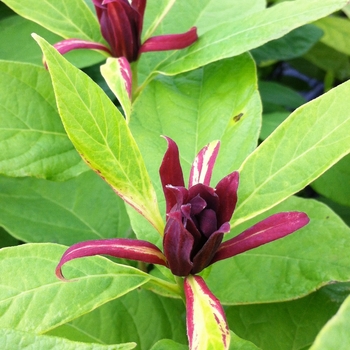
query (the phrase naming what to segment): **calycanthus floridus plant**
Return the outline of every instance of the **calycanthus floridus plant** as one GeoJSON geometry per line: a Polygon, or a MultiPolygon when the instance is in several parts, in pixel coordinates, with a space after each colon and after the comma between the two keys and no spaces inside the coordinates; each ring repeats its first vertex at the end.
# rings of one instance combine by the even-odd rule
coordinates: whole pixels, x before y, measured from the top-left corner
{"type": "Polygon", "coordinates": [[[64,264],[73,259],[100,254],[104,254],[119,258],[123,258],[167,266],[175,276],[185,277],[183,286],[186,303],[187,332],[190,349],[203,349],[201,330],[201,313],[196,298],[206,299],[216,323],[217,332],[221,333],[222,349],[228,349],[230,342],[230,335],[224,312],[218,300],[210,291],[201,277],[196,275],[210,265],[218,261],[229,258],[246,251],[284,237],[305,226],[310,220],[304,212],[286,212],[275,214],[256,224],[232,239],[222,242],[225,233],[230,231],[230,221],[236,205],[239,180],[239,172],[233,172],[222,179],[214,188],[209,186],[214,165],[219,149],[219,142],[212,142],[200,151],[192,164],[188,188],[185,187],[183,175],[180,163],[178,147],[172,139],[166,137],[168,147],[160,167],[160,175],[166,202],[166,223],[163,240],[163,252],[156,246],[146,241],[118,238],[114,239],[96,240],[78,243],[70,247],[64,254],[56,269],[56,273],[59,278],[64,279],[61,269],[64,264]]]}
{"type": "MultiPolygon", "coordinates": [[[[340,10],[347,4],[347,0],[299,0],[268,3],[219,0],[200,2],[181,0],[96,0],[28,1],[2,0],[17,13],[16,19],[33,21],[51,32],[53,45],[38,35],[32,34],[43,53],[36,64],[0,60],[0,155],[0,198],[6,208],[0,215],[0,224],[22,244],[0,250],[0,346],[15,348],[32,343],[38,348],[76,349],[127,350],[137,347],[143,350],[202,350],[275,349],[279,339],[275,334],[292,332],[289,322],[276,330],[274,320],[264,321],[261,333],[254,326],[274,309],[276,314],[298,312],[321,287],[350,281],[350,230],[327,206],[303,194],[303,190],[350,151],[350,83],[346,82],[298,108],[267,137],[262,115],[265,85],[259,81],[259,55],[273,55],[261,64],[274,62],[278,39],[290,34],[297,43],[301,31],[307,30],[305,46],[316,47],[322,33],[304,25],[340,10]],[[274,45],[251,51],[273,40],[274,45]],[[103,76],[96,77],[96,66],[103,76]]],[[[306,334],[295,347],[311,344],[325,323],[322,314],[312,332],[292,320],[306,334]]],[[[319,307],[330,302],[332,311],[321,309],[331,318],[336,311],[332,290],[311,300],[319,307]]],[[[334,350],[320,348],[318,339],[311,350],[334,350]]],[[[322,21],[316,25],[327,27],[322,21]]]]}

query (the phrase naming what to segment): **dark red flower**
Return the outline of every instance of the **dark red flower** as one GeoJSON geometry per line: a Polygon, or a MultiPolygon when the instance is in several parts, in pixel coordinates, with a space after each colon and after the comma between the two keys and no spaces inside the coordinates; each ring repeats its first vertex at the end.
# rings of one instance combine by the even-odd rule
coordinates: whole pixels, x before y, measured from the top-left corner
{"type": "Polygon", "coordinates": [[[160,167],[160,175],[166,202],[167,221],[164,232],[163,245],[163,253],[158,247],[147,241],[118,238],[114,239],[96,240],[75,244],[66,251],[56,269],[57,276],[63,279],[61,268],[68,261],[82,257],[103,254],[140,261],[152,264],[159,264],[169,267],[173,274],[177,276],[187,276],[191,274],[196,274],[215,262],[232,257],[236,255],[286,236],[305,226],[310,220],[304,212],[283,212],[272,215],[251,227],[232,239],[222,242],[224,234],[230,231],[230,221],[236,205],[239,180],[239,172],[233,172],[222,179],[214,188],[209,186],[214,165],[219,149],[219,142],[213,142],[203,148],[198,154],[193,163],[191,168],[188,188],[185,188],[182,170],[180,163],[178,148],[174,141],[166,137],[168,147],[160,167]]]}
{"type": "Polygon", "coordinates": [[[133,0],[130,2],[127,0],[93,0],[100,26],[102,35],[109,45],[109,48],[102,44],[78,39],[66,39],[54,45],[58,51],[62,54],[75,49],[87,48],[104,51],[117,58],[123,57],[127,59],[129,63],[137,60],[140,54],[144,52],[182,49],[191,45],[198,39],[196,27],[191,28],[189,31],[179,34],[163,35],[151,37],[141,44],[141,37],[146,4],[146,0],[133,0]]]}

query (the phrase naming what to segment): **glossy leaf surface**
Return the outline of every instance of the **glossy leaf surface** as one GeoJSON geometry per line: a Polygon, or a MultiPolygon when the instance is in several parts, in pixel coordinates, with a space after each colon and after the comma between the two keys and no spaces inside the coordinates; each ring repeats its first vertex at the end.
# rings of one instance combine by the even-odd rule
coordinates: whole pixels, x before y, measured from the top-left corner
{"type": "Polygon", "coordinates": [[[70,263],[66,268],[65,273],[68,278],[74,278],[75,282],[63,282],[58,280],[54,273],[55,268],[66,247],[47,243],[45,244],[28,244],[15,247],[5,248],[0,251],[0,268],[1,280],[0,305],[0,328],[11,328],[19,330],[37,332],[42,333],[74,319],[93,310],[104,303],[119,297],[147,282],[149,278],[147,274],[131,267],[116,264],[105,258],[95,257],[70,263]],[[16,270],[16,277],[12,272],[16,270]]]}
{"type": "Polygon", "coordinates": [[[55,180],[63,180],[68,179],[88,170],[86,166],[79,156],[68,138],[58,114],[51,83],[47,71],[43,68],[27,64],[0,61],[0,71],[1,75],[0,84],[0,173],[9,176],[31,176],[55,180]]]}
{"type": "Polygon", "coordinates": [[[139,150],[123,117],[102,90],[88,77],[65,60],[58,52],[42,39],[37,37],[45,55],[51,76],[60,115],[68,135],[78,151],[85,160],[101,177],[105,179],[122,198],[149,220],[162,235],[163,223],[159,211],[153,188],[139,150]]]}
{"type": "Polygon", "coordinates": [[[30,178],[18,179],[14,178],[0,177],[0,205],[2,209],[0,213],[0,225],[4,227],[15,237],[25,242],[50,242],[70,245],[84,240],[121,237],[127,237],[130,233],[130,226],[124,203],[104,181],[91,171],[65,182],[54,182],[30,178]]]}

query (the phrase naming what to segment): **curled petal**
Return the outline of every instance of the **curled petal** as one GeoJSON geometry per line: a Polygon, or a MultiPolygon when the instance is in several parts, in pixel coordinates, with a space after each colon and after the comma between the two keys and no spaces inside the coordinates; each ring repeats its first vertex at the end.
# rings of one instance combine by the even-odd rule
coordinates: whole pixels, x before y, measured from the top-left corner
{"type": "Polygon", "coordinates": [[[217,212],[217,218],[219,226],[225,222],[230,221],[237,203],[237,193],[239,182],[239,172],[233,172],[222,179],[217,185],[215,189],[217,194],[220,199],[219,208],[217,212]]]}
{"type": "Polygon", "coordinates": [[[182,217],[180,212],[173,212],[169,214],[169,218],[166,225],[164,233],[163,244],[164,253],[168,261],[168,265],[173,274],[177,276],[188,276],[193,266],[190,258],[194,242],[194,238],[185,228],[182,223],[182,217]]]}
{"type": "Polygon", "coordinates": [[[189,184],[189,188],[199,183],[209,186],[212,173],[213,169],[218,153],[220,145],[220,141],[215,141],[210,143],[201,150],[196,157],[192,165],[190,172],[189,184]]]}
{"type": "Polygon", "coordinates": [[[284,237],[292,233],[308,224],[309,220],[308,216],[302,212],[285,212],[281,213],[278,213],[271,216],[256,224],[237,236],[221,244],[214,257],[211,263],[228,258],[273,241],[284,237]]]}
{"type": "Polygon", "coordinates": [[[144,42],[141,46],[139,53],[155,51],[161,51],[182,49],[187,47],[193,44],[198,38],[197,31],[197,27],[193,27],[188,31],[181,34],[175,34],[155,36],[150,38],[144,42]]]}
{"type": "Polygon", "coordinates": [[[164,194],[166,201],[166,213],[168,213],[172,207],[176,204],[176,200],[174,197],[172,192],[165,186],[170,185],[174,187],[181,186],[179,187],[184,187],[184,182],[182,170],[179,157],[179,153],[178,148],[176,144],[173,140],[168,137],[164,137],[168,143],[168,147],[166,152],[163,158],[159,171],[160,176],[164,194]]]}
{"type": "Polygon", "coordinates": [[[210,349],[225,350],[229,349],[230,341],[230,333],[225,314],[219,300],[214,296],[200,276],[196,276],[190,275],[184,279],[184,289],[186,301],[186,319],[187,333],[189,344],[189,349],[193,350],[210,349]]]}
{"type": "Polygon", "coordinates": [[[199,195],[202,199],[203,198],[206,203],[206,208],[209,208],[215,210],[213,211],[217,211],[219,206],[219,198],[217,194],[216,193],[215,189],[212,188],[203,184],[199,183],[188,189],[188,197],[192,199],[199,195]]]}
{"type": "Polygon", "coordinates": [[[115,257],[145,262],[145,263],[156,264],[167,266],[166,258],[165,257],[158,247],[146,241],[129,239],[118,238],[114,239],[94,240],[78,243],[72,246],[65,252],[56,268],[56,276],[61,279],[65,280],[61,270],[62,266],[69,261],[78,258],[99,255],[107,255],[115,257]]]}
{"type": "Polygon", "coordinates": [[[230,231],[230,224],[227,222],[222,225],[218,230],[211,234],[209,238],[194,257],[193,260],[193,267],[191,271],[192,275],[198,273],[211,264],[212,259],[220,245],[222,241],[224,234],[230,231]]]}
{"type": "Polygon", "coordinates": [[[78,39],[67,39],[59,42],[53,45],[57,50],[62,55],[73,50],[80,49],[91,49],[95,50],[104,51],[111,55],[111,50],[110,52],[109,48],[102,44],[97,42],[92,42],[84,40],[78,39]]]}

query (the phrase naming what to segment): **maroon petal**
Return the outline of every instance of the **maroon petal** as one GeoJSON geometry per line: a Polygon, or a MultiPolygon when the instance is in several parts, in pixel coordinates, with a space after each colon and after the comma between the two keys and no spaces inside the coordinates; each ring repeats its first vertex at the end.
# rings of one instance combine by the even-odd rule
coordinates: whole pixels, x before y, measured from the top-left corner
{"type": "Polygon", "coordinates": [[[140,18],[139,27],[139,32],[141,33],[142,31],[144,14],[146,6],[146,0],[132,0],[131,5],[139,14],[140,18]]]}
{"type": "Polygon", "coordinates": [[[200,250],[193,258],[193,267],[191,271],[192,275],[198,273],[211,264],[213,257],[218,249],[222,241],[224,234],[230,231],[230,223],[225,223],[215,232],[211,234],[211,235],[207,241],[200,250]]]}
{"type": "Polygon", "coordinates": [[[92,42],[84,40],[78,39],[67,39],[59,42],[53,45],[59,53],[63,55],[64,54],[73,50],[80,49],[90,49],[104,51],[111,55],[111,51],[104,45],[100,43],[96,42],[92,42]]]}
{"type": "Polygon", "coordinates": [[[149,52],[154,51],[161,51],[182,49],[187,47],[193,44],[198,38],[197,31],[197,27],[193,27],[188,31],[181,34],[176,34],[155,36],[150,38],[143,43],[140,49],[139,53],[149,52]]]}
{"type": "Polygon", "coordinates": [[[217,194],[219,198],[219,208],[217,212],[217,217],[219,226],[226,222],[230,221],[237,203],[237,193],[239,182],[239,172],[232,172],[232,173],[223,178],[217,185],[215,189],[217,194]]]}
{"type": "Polygon", "coordinates": [[[172,207],[176,204],[176,200],[174,197],[172,192],[165,186],[172,185],[172,187],[184,187],[184,182],[182,170],[179,158],[179,153],[178,148],[175,142],[171,139],[167,137],[163,137],[168,141],[168,147],[166,152],[164,156],[159,170],[160,176],[161,181],[166,201],[166,212],[168,213],[172,207]]]}
{"type": "Polygon", "coordinates": [[[204,236],[208,238],[212,233],[216,231],[217,227],[217,218],[216,213],[214,210],[210,209],[204,209],[198,216],[198,223],[200,230],[204,235],[204,236]]]}
{"type": "Polygon", "coordinates": [[[209,186],[212,174],[213,169],[218,153],[220,145],[220,141],[215,141],[217,142],[212,142],[203,148],[201,150],[196,157],[192,165],[190,172],[189,184],[189,188],[199,183],[209,186]]]}
{"type": "Polygon", "coordinates": [[[188,191],[188,195],[189,201],[199,195],[207,203],[206,208],[211,209],[215,211],[217,211],[219,207],[219,198],[214,189],[203,184],[199,183],[191,187],[188,191]]]}
{"type": "Polygon", "coordinates": [[[190,272],[193,265],[190,259],[191,252],[193,247],[194,239],[192,235],[186,230],[182,223],[182,218],[180,212],[174,212],[169,214],[169,218],[164,231],[163,246],[164,253],[166,257],[168,262],[168,266],[174,275],[179,276],[187,276],[190,272]]]}
{"type": "Polygon", "coordinates": [[[308,216],[302,212],[285,212],[281,213],[278,213],[271,216],[256,224],[237,236],[221,244],[214,257],[211,263],[228,258],[273,241],[284,237],[292,233],[308,224],[309,220],[308,216]]]}
{"type": "Polygon", "coordinates": [[[115,257],[145,262],[145,263],[156,264],[167,266],[166,259],[162,252],[154,245],[146,241],[120,238],[118,239],[114,239],[94,240],[78,243],[72,246],[65,252],[56,268],[56,273],[57,277],[64,280],[61,269],[64,264],[69,261],[78,258],[99,255],[107,255],[115,257]]]}
{"type": "Polygon", "coordinates": [[[135,61],[138,57],[138,53],[141,43],[139,28],[140,16],[137,11],[130,6],[128,0],[108,1],[103,1],[103,5],[106,5],[106,9],[101,11],[99,19],[101,28],[102,35],[110,45],[114,57],[126,57],[129,62],[135,61]]]}

